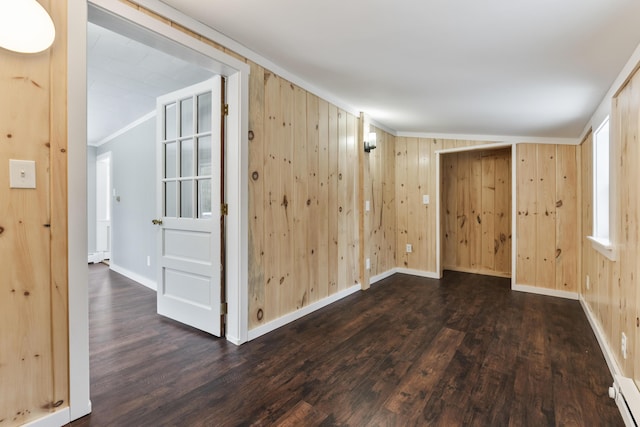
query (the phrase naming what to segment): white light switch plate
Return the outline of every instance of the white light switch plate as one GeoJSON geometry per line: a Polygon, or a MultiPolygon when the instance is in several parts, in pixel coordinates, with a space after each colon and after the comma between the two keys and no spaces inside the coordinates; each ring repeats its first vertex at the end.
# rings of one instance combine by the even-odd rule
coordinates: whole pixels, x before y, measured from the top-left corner
{"type": "Polygon", "coordinates": [[[10,188],[36,188],[36,176],[35,161],[10,159],[10,188]]]}
{"type": "Polygon", "coordinates": [[[431,202],[430,201],[429,195],[423,195],[423,204],[427,205],[431,202]]]}
{"type": "Polygon", "coordinates": [[[367,200],[365,202],[365,211],[370,211],[370,202],[371,201],[367,200]]]}

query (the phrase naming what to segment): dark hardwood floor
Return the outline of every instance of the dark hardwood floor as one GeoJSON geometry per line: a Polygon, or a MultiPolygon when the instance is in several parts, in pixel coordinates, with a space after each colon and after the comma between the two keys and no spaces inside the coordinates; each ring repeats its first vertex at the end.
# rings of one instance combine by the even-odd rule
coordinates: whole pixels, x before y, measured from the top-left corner
{"type": "Polygon", "coordinates": [[[440,281],[397,274],[296,322],[239,347],[161,317],[155,314],[155,293],[98,264],[90,267],[90,329],[92,414],[71,424],[75,426],[223,426],[246,425],[327,426],[339,425],[366,426],[438,425],[445,426],[619,426],[624,425],[615,405],[606,395],[612,380],[596,340],[578,302],[509,291],[509,280],[449,272],[440,281]]]}

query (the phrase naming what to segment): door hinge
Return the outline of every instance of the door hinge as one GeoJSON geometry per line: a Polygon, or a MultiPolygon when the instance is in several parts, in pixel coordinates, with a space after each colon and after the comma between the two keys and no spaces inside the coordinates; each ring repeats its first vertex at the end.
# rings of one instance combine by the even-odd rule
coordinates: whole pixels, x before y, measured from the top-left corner
{"type": "Polygon", "coordinates": [[[221,303],[220,309],[221,315],[226,315],[227,313],[227,303],[225,302],[223,303],[221,303]]]}
{"type": "Polygon", "coordinates": [[[224,104],[223,107],[223,114],[224,116],[228,116],[229,112],[229,106],[228,104],[224,104]]]}
{"type": "Polygon", "coordinates": [[[226,216],[228,215],[228,205],[227,203],[223,203],[222,205],[221,203],[221,215],[226,216]]]}

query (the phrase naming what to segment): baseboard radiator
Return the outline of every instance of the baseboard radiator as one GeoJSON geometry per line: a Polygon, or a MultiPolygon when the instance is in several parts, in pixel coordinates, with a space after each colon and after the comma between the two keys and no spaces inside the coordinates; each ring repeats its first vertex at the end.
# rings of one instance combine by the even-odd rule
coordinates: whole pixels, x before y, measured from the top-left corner
{"type": "Polygon", "coordinates": [[[614,384],[609,389],[609,397],[615,400],[626,426],[629,427],[638,427],[640,420],[640,392],[632,379],[618,375],[615,375],[614,384]]]}

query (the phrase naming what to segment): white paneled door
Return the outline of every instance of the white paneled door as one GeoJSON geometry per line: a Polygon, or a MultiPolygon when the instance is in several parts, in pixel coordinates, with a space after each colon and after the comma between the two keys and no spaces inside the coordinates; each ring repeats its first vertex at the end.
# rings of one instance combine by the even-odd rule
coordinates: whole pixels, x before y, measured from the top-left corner
{"type": "Polygon", "coordinates": [[[221,193],[222,183],[222,78],[217,76],[202,83],[159,97],[157,102],[158,146],[157,164],[158,216],[153,221],[158,227],[158,271],[157,310],[159,314],[170,318],[217,336],[222,335],[221,307],[222,267],[221,193]]]}

